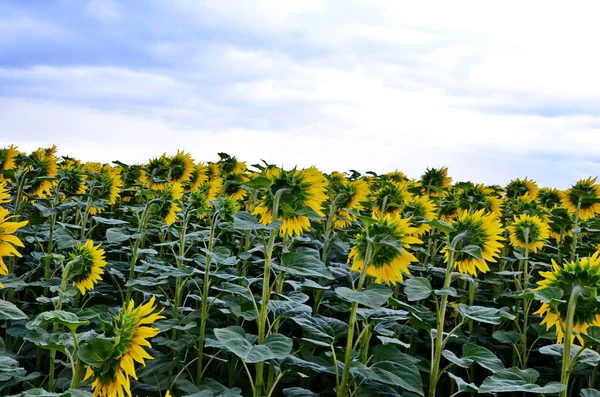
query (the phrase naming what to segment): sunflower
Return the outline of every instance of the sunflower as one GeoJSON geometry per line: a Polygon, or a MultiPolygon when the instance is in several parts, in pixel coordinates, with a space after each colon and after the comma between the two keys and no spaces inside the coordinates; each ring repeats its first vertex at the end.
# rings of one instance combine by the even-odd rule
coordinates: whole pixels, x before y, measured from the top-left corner
{"type": "Polygon", "coordinates": [[[396,170],[382,176],[383,181],[391,181],[399,183],[407,182],[409,178],[406,175],[406,174],[398,170],[396,170]]]}
{"type": "Polygon", "coordinates": [[[195,167],[194,165],[194,161],[189,153],[185,153],[185,151],[180,151],[178,150],[176,155],[169,159],[169,169],[170,167],[169,180],[172,182],[185,182],[189,180],[195,167]]]}
{"type": "Polygon", "coordinates": [[[77,246],[70,254],[71,260],[71,264],[67,269],[67,277],[80,292],[83,296],[88,291],[93,290],[96,283],[102,279],[101,275],[104,274],[103,268],[107,263],[105,259],[105,251],[100,248],[101,244],[94,246],[93,240],[87,240],[85,244],[77,246]]]}
{"type": "MultiPolygon", "coordinates": [[[[247,182],[249,179],[247,176],[247,167],[246,162],[240,162],[235,157],[231,157],[223,153],[220,153],[221,159],[217,164],[219,170],[218,174],[224,182],[223,187],[223,194],[235,200],[241,200],[247,196],[247,190],[243,187],[243,183],[247,182]]],[[[214,169],[211,174],[215,175],[214,169]]]]}
{"type": "MultiPolygon", "coordinates": [[[[28,224],[28,221],[16,222],[10,222],[11,217],[7,208],[0,207],[0,275],[8,275],[8,268],[2,259],[5,257],[22,257],[15,247],[24,247],[24,245],[18,237],[13,234],[20,228],[28,224]]],[[[0,194],[3,190],[0,186],[0,194]]],[[[0,288],[4,287],[0,284],[0,288]]]]}
{"type": "Polygon", "coordinates": [[[57,166],[57,159],[54,155],[56,151],[56,146],[52,146],[51,148],[40,148],[30,154],[25,161],[26,167],[29,171],[28,178],[31,178],[32,183],[26,191],[27,195],[37,197],[47,197],[50,193],[53,183],[51,179],[56,177],[58,173],[57,166]]]}
{"type": "Polygon", "coordinates": [[[568,190],[560,193],[561,197],[562,206],[567,209],[570,214],[575,214],[578,212],[579,219],[584,221],[595,217],[600,211],[600,186],[596,184],[596,178],[589,178],[580,180],[568,190]]]}
{"type": "Polygon", "coordinates": [[[441,199],[439,203],[439,215],[440,219],[446,222],[450,222],[454,220],[458,215],[459,209],[457,205],[457,201],[456,196],[453,192],[445,192],[441,199]]]}
{"type": "Polygon", "coordinates": [[[482,209],[493,213],[497,215],[501,215],[502,200],[495,195],[493,190],[481,184],[474,185],[472,184],[468,184],[457,193],[456,204],[460,212],[474,212],[482,209]]]}
{"type": "MultiPolygon", "coordinates": [[[[0,171],[8,171],[14,169],[16,164],[15,159],[19,153],[16,147],[12,146],[6,148],[0,149],[0,171]]],[[[0,172],[0,180],[4,179],[4,176],[0,172]]]]}
{"type": "Polygon", "coordinates": [[[167,226],[173,225],[177,218],[177,213],[183,209],[177,204],[183,197],[183,188],[181,183],[173,183],[165,186],[165,188],[160,191],[159,200],[157,207],[157,212],[159,217],[163,218],[167,226]]]}
{"type": "Polygon", "coordinates": [[[546,208],[551,210],[561,205],[561,199],[560,190],[553,188],[540,188],[538,195],[538,199],[541,204],[546,208]]]}
{"type": "Polygon", "coordinates": [[[159,190],[164,189],[169,180],[170,170],[171,172],[170,161],[165,152],[161,157],[150,160],[147,165],[143,166],[142,172],[140,176],[140,181],[146,185],[150,190],[159,190]]]}
{"type": "MultiPolygon", "coordinates": [[[[544,301],[539,310],[534,313],[544,317],[541,324],[546,324],[547,330],[555,326],[558,344],[563,341],[567,318],[568,299],[574,287],[579,286],[594,293],[592,299],[580,299],[576,305],[573,323],[573,330],[580,334],[585,334],[589,326],[600,326],[600,306],[594,296],[600,296],[600,261],[596,252],[593,256],[565,263],[560,267],[552,258],[552,271],[538,272],[544,278],[538,282],[538,290],[551,287],[556,287],[563,291],[563,296],[568,298],[554,306],[544,301]]],[[[583,339],[578,334],[577,339],[583,344],[583,339]]],[[[575,336],[571,335],[572,341],[575,336]]]]}
{"type": "MultiPolygon", "coordinates": [[[[505,240],[501,235],[503,231],[501,224],[495,215],[490,213],[485,214],[483,209],[473,213],[465,212],[456,220],[451,224],[454,229],[450,236],[450,241],[453,241],[456,237],[460,235],[456,248],[454,259],[454,265],[461,273],[476,276],[478,271],[486,273],[489,269],[487,262],[495,262],[501,247],[503,246],[500,241],[505,240]],[[460,251],[468,246],[475,246],[480,250],[481,254],[480,259],[460,251]]],[[[447,262],[450,258],[450,252],[449,247],[445,247],[442,251],[445,255],[447,262]]]]}
{"type": "Polygon", "coordinates": [[[395,216],[399,216],[405,203],[411,196],[407,188],[407,184],[389,181],[381,185],[379,189],[373,194],[372,200],[374,201],[373,214],[377,216],[384,214],[391,214],[395,216]]]}
{"type": "MultiPolygon", "coordinates": [[[[107,205],[112,205],[116,204],[122,188],[124,184],[121,175],[122,169],[105,164],[100,170],[100,172],[92,174],[93,184],[93,188],[91,189],[91,195],[94,200],[101,199],[107,200],[107,205]]],[[[91,207],[90,210],[90,214],[94,215],[101,212],[101,208],[91,207]]]]}
{"type": "Polygon", "coordinates": [[[88,190],[88,186],[86,182],[87,176],[81,162],[75,159],[69,158],[65,158],[58,166],[60,175],[62,180],[61,191],[68,197],[84,195],[88,190]]]}
{"type": "Polygon", "coordinates": [[[205,184],[208,180],[208,167],[203,163],[199,163],[195,165],[192,171],[191,176],[188,182],[189,190],[192,192],[199,190],[201,185],[205,184]]]}
{"type": "Polygon", "coordinates": [[[413,197],[407,200],[403,209],[405,217],[411,217],[411,221],[416,225],[417,223],[415,235],[420,238],[424,234],[430,231],[431,228],[429,224],[423,221],[428,221],[436,218],[436,206],[434,202],[430,200],[428,196],[425,195],[420,197],[413,197]]]}
{"type": "Polygon", "coordinates": [[[423,187],[424,192],[428,191],[430,196],[434,197],[438,195],[436,189],[440,190],[445,189],[449,187],[452,180],[452,178],[447,175],[448,171],[448,167],[443,167],[439,169],[433,168],[429,169],[428,167],[426,171],[421,177],[420,182],[423,187]]]}
{"type": "Polygon", "coordinates": [[[505,188],[505,193],[508,198],[513,199],[521,197],[528,200],[536,200],[539,190],[536,181],[531,180],[526,177],[522,180],[517,178],[509,183],[505,188]]]}
{"type": "Polygon", "coordinates": [[[409,250],[411,244],[422,244],[421,240],[414,236],[416,230],[412,225],[409,219],[403,219],[389,214],[378,218],[364,230],[356,236],[356,244],[350,251],[348,258],[348,263],[352,262],[351,270],[361,272],[364,266],[365,257],[367,253],[368,242],[373,240],[373,253],[368,262],[367,274],[375,278],[377,283],[384,283],[395,284],[403,281],[403,273],[410,275],[408,267],[410,263],[419,261],[409,250]]]}
{"type": "Polygon", "coordinates": [[[4,180],[0,179],[0,204],[5,204],[9,202],[10,202],[10,198],[11,196],[7,187],[7,182],[4,180]]]}
{"type": "Polygon", "coordinates": [[[123,306],[114,318],[110,327],[114,334],[111,356],[100,364],[87,367],[84,379],[93,378],[92,389],[94,395],[100,397],[121,397],[125,395],[131,396],[130,383],[130,377],[136,379],[135,363],[145,365],[145,360],[153,358],[145,351],[144,347],[152,348],[149,339],[159,334],[159,329],[146,326],[166,317],[160,315],[164,308],[155,313],[155,297],[153,296],[148,303],[136,308],[133,300],[123,306]]]}
{"type": "Polygon", "coordinates": [[[335,217],[334,226],[337,228],[342,229],[350,226],[352,221],[356,220],[356,216],[349,212],[352,210],[363,210],[364,208],[363,203],[367,201],[367,197],[369,193],[369,187],[366,181],[359,179],[351,182],[346,179],[337,191],[337,209],[335,217]]]}
{"type": "Polygon", "coordinates": [[[518,217],[514,216],[514,223],[506,228],[510,231],[509,240],[513,247],[521,248],[530,250],[535,253],[539,251],[544,245],[544,241],[550,236],[550,228],[546,222],[539,216],[523,214],[518,217]]]}
{"type": "Polygon", "coordinates": [[[272,215],[275,196],[280,189],[286,189],[280,197],[278,212],[278,220],[282,220],[283,224],[280,229],[280,235],[290,237],[301,234],[310,228],[310,219],[305,213],[309,209],[323,218],[322,205],[327,198],[326,192],[327,180],[316,168],[312,167],[307,169],[286,171],[280,168],[269,168],[264,171],[264,176],[272,181],[268,191],[262,196],[253,212],[254,215],[258,215],[262,224],[267,225],[273,222],[272,215]]]}

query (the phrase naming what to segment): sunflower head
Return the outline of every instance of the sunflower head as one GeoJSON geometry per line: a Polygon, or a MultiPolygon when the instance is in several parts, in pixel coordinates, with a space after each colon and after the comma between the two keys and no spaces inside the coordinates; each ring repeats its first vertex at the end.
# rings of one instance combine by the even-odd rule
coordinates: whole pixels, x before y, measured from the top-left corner
{"type": "Polygon", "coordinates": [[[369,187],[366,181],[362,179],[359,179],[352,181],[347,180],[339,186],[335,192],[336,208],[337,208],[334,226],[340,229],[350,226],[351,222],[358,218],[349,211],[354,210],[363,210],[364,208],[363,204],[367,201],[367,197],[369,193],[369,187]]]}
{"type": "Polygon", "coordinates": [[[536,182],[527,178],[521,179],[517,178],[509,183],[505,188],[505,192],[507,197],[511,199],[519,198],[520,197],[529,200],[536,200],[539,190],[536,182]]]}
{"type": "Polygon", "coordinates": [[[445,189],[449,187],[452,180],[452,178],[448,176],[448,167],[443,167],[439,169],[433,168],[429,169],[428,167],[426,171],[421,177],[420,182],[426,191],[428,187],[429,188],[435,188],[429,190],[429,195],[434,196],[439,195],[434,189],[445,189]]]}
{"type": "Polygon", "coordinates": [[[340,191],[345,186],[349,183],[348,178],[342,173],[337,171],[333,171],[327,178],[329,182],[329,187],[331,191],[332,189],[333,195],[334,194],[340,191]]]}
{"type": "Polygon", "coordinates": [[[71,263],[67,268],[67,279],[72,282],[75,287],[79,290],[82,295],[85,295],[86,291],[90,291],[94,289],[96,283],[102,279],[104,272],[103,268],[106,264],[105,255],[105,251],[100,248],[101,244],[94,246],[93,240],[87,240],[85,244],[75,247],[70,254],[71,263]]]}
{"type": "Polygon", "coordinates": [[[208,167],[203,163],[199,163],[195,165],[192,171],[190,179],[186,185],[192,193],[200,189],[200,187],[208,181],[208,167]]]}
{"type": "Polygon", "coordinates": [[[234,216],[239,210],[239,206],[238,202],[230,197],[226,197],[218,199],[214,203],[214,208],[219,214],[220,219],[227,222],[232,222],[234,216]]]}
{"type": "Polygon", "coordinates": [[[430,231],[431,228],[429,224],[425,222],[436,218],[436,213],[437,209],[435,203],[426,195],[419,197],[415,196],[407,200],[403,209],[404,217],[411,217],[411,222],[415,225],[416,231],[416,236],[420,237],[424,234],[430,231]]]}
{"type": "Polygon", "coordinates": [[[260,222],[266,225],[271,223],[274,200],[281,189],[278,213],[278,220],[284,221],[280,229],[280,235],[290,237],[294,235],[299,235],[310,228],[310,219],[307,214],[312,212],[319,216],[323,217],[322,206],[327,198],[326,191],[327,181],[321,172],[312,167],[307,169],[286,171],[280,168],[269,168],[264,171],[264,176],[271,180],[270,186],[260,199],[253,213],[260,217],[260,222]]]}
{"type": "Polygon", "coordinates": [[[155,312],[155,300],[153,296],[149,302],[136,308],[133,300],[123,306],[119,312],[115,315],[111,324],[106,326],[108,332],[112,337],[111,341],[104,340],[104,355],[95,357],[94,362],[87,362],[88,366],[83,380],[92,378],[92,390],[95,396],[131,396],[130,383],[130,378],[137,379],[135,368],[135,362],[145,366],[145,360],[152,358],[143,347],[151,347],[149,340],[160,332],[157,328],[147,326],[164,317],[160,315],[161,311],[155,312]]]}
{"type": "MultiPolygon", "coordinates": [[[[122,168],[118,167],[113,167],[108,164],[104,164],[98,173],[89,173],[89,182],[90,184],[88,193],[93,200],[106,200],[106,204],[113,205],[117,203],[122,188],[124,184],[121,177],[122,168]]],[[[102,210],[99,208],[92,207],[90,213],[94,214],[98,213],[102,210]]]]}
{"type": "Polygon", "coordinates": [[[54,155],[56,151],[56,147],[54,146],[50,148],[40,148],[30,154],[24,161],[26,167],[29,171],[27,175],[31,182],[29,186],[26,190],[26,195],[37,197],[47,197],[50,193],[54,181],[52,179],[56,177],[58,173],[57,163],[57,159],[54,155]]]}
{"type": "Polygon", "coordinates": [[[382,180],[386,181],[390,181],[394,182],[399,183],[407,182],[409,179],[406,175],[406,174],[398,170],[393,171],[382,176],[382,180]]]}
{"type": "Polygon", "coordinates": [[[378,190],[374,192],[372,198],[374,207],[372,212],[376,215],[390,214],[395,216],[399,216],[406,202],[411,196],[407,184],[389,181],[381,184],[378,190]]]}
{"type": "Polygon", "coordinates": [[[546,222],[539,216],[523,214],[518,217],[514,216],[514,223],[507,227],[510,233],[509,238],[511,245],[518,248],[528,249],[535,253],[539,251],[545,244],[544,240],[550,237],[550,228],[546,222]]]}
{"type": "MultiPolygon", "coordinates": [[[[573,330],[580,334],[585,334],[587,329],[591,326],[600,326],[600,304],[596,299],[600,294],[600,260],[597,253],[590,257],[579,259],[573,262],[567,262],[560,266],[552,259],[552,270],[539,272],[543,279],[538,282],[538,290],[553,287],[560,289],[563,293],[563,301],[553,304],[544,302],[536,313],[543,317],[542,324],[546,324],[547,330],[555,326],[558,344],[564,339],[564,330],[566,326],[568,301],[574,288],[581,288],[584,292],[577,302],[574,315],[573,330]]],[[[580,342],[583,343],[581,336],[577,336],[580,342]]],[[[571,335],[572,341],[575,335],[571,335]]]]}
{"type": "Polygon", "coordinates": [[[176,155],[168,159],[170,171],[169,172],[169,180],[172,182],[185,182],[189,180],[192,174],[194,167],[194,162],[190,154],[183,151],[177,151],[176,155]]]}
{"type": "Polygon", "coordinates": [[[541,205],[550,210],[561,205],[561,199],[560,190],[553,188],[541,188],[538,193],[538,199],[541,205]]]}
{"type": "Polygon", "coordinates": [[[155,207],[155,212],[159,218],[164,219],[166,225],[169,226],[175,222],[177,218],[177,213],[183,209],[179,205],[184,193],[182,183],[169,183],[159,193],[157,205],[155,207]]]}
{"type": "Polygon", "coordinates": [[[454,220],[459,214],[459,209],[457,205],[457,201],[455,193],[446,192],[439,202],[439,215],[440,219],[446,222],[450,222],[454,220]]]}
{"type": "Polygon", "coordinates": [[[88,190],[88,186],[86,182],[88,176],[86,174],[82,164],[77,159],[65,158],[59,165],[59,175],[62,180],[61,191],[63,193],[68,197],[84,195],[88,190]]]}
{"type": "Polygon", "coordinates": [[[376,282],[394,284],[403,281],[403,274],[410,275],[408,266],[413,262],[417,262],[417,258],[409,251],[411,244],[419,244],[423,242],[415,237],[416,230],[412,225],[410,220],[390,215],[384,215],[369,224],[356,236],[355,245],[350,251],[347,262],[352,262],[351,270],[361,272],[367,260],[367,275],[375,278],[376,282]]]}
{"type": "Polygon", "coordinates": [[[494,213],[500,216],[501,210],[502,200],[496,196],[492,190],[481,184],[474,185],[469,183],[459,190],[456,202],[458,207],[461,212],[465,211],[472,212],[482,210],[494,213]]]}
{"type": "Polygon", "coordinates": [[[595,217],[600,211],[600,186],[596,182],[596,178],[589,178],[580,180],[568,190],[560,193],[562,206],[567,209],[570,214],[576,214],[580,220],[587,220],[595,217]]]}
{"type": "Polygon", "coordinates": [[[4,179],[4,175],[3,175],[2,171],[9,171],[14,169],[16,165],[16,161],[15,160],[19,153],[16,147],[12,146],[0,149],[0,180],[4,179]]]}
{"type": "MultiPolygon", "coordinates": [[[[451,224],[454,230],[450,235],[450,240],[455,242],[454,266],[458,268],[460,273],[476,276],[478,272],[486,273],[489,269],[487,262],[495,262],[500,250],[503,245],[500,241],[505,240],[501,235],[503,231],[500,222],[494,214],[490,213],[485,214],[483,209],[473,213],[465,212],[451,224]],[[474,255],[467,253],[464,249],[470,246],[475,247],[480,251],[480,255],[474,255]]],[[[446,261],[449,261],[451,256],[450,247],[446,246],[442,251],[446,257],[446,261]]]]}
{"type": "Polygon", "coordinates": [[[212,171],[222,178],[223,184],[222,193],[226,196],[230,197],[235,200],[241,200],[247,196],[247,191],[242,185],[249,180],[247,173],[247,167],[245,162],[241,162],[236,159],[236,157],[232,157],[225,153],[219,153],[221,160],[215,164],[218,172],[212,171]]]}
{"type": "Polygon", "coordinates": [[[164,153],[161,157],[152,159],[143,167],[143,171],[139,179],[152,190],[159,190],[164,188],[169,181],[169,176],[171,171],[170,160],[164,153]]]}
{"type": "MultiPolygon", "coordinates": [[[[0,205],[0,275],[8,275],[8,268],[2,259],[5,257],[13,257],[11,256],[21,257],[21,254],[18,252],[17,247],[21,248],[25,246],[18,237],[14,235],[18,229],[28,224],[28,221],[14,222],[10,222],[11,217],[8,210],[0,205]]],[[[0,199],[3,195],[1,194],[4,190],[2,184],[0,184],[0,199]]]]}

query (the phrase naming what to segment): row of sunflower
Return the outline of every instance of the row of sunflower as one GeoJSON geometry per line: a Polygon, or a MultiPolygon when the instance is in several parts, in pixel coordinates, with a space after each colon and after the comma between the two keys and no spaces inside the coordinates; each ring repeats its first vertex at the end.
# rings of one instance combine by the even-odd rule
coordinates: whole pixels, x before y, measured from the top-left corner
{"type": "Polygon", "coordinates": [[[325,174],[314,168],[287,170],[265,162],[250,166],[222,152],[217,162],[196,163],[186,151],[154,158],[141,165],[92,163],[57,155],[56,146],[23,153],[13,146],[0,150],[0,273],[1,289],[0,393],[22,395],[61,395],[130,396],[134,395],[219,396],[343,396],[372,394],[437,396],[464,393],[530,392],[538,394],[593,395],[600,356],[600,305],[598,295],[600,276],[600,186],[591,178],[579,181],[566,191],[539,187],[530,179],[515,179],[504,187],[452,181],[446,168],[429,169],[417,180],[397,171],[385,174],[349,172],[325,174]]]}

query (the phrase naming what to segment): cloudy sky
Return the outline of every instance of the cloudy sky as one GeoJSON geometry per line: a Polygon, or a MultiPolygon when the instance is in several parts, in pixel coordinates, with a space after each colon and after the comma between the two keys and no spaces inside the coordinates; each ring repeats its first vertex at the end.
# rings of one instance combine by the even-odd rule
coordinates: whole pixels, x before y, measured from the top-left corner
{"type": "Polygon", "coordinates": [[[23,151],[57,143],[60,153],[88,160],[137,162],[185,148],[198,160],[218,160],[217,152],[224,151],[253,163],[263,159],[289,167],[316,165],[325,171],[354,169],[383,172],[399,169],[416,178],[427,167],[447,165],[453,178],[503,184],[516,177],[534,177],[541,185],[568,187],[576,178],[600,175],[600,53],[598,49],[600,2],[485,1],[307,0],[168,0],[0,0],[0,146],[16,143],[23,151]]]}

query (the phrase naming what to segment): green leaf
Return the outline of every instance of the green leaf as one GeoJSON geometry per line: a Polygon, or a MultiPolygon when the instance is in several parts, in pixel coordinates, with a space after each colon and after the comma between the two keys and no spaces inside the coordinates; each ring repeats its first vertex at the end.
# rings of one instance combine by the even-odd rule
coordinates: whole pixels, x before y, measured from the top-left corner
{"type": "Polygon", "coordinates": [[[307,314],[304,314],[292,317],[289,319],[301,326],[306,335],[312,338],[318,338],[327,340],[331,344],[341,337],[347,334],[348,326],[345,322],[332,318],[319,315],[314,316],[307,314]]]}
{"type": "Polygon", "coordinates": [[[27,315],[20,310],[13,304],[7,301],[0,300],[0,320],[17,320],[28,319],[27,315]]]}
{"type": "Polygon", "coordinates": [[[473,364],[474,360],[467,358],[460,358],[453,352],[449,350],[445,350],[443,351],[442,352],[442,356],[452,363],[460,367],[464,368],[468,368],[473,364]]]}
{"type": "Polygon", "coordinates": [[[335,289],[335,293],[342,299],[351,303],[358,303],[371,308],[378,308],[384,305],[393,294],[390,289],[380,284],[371,284],[366,290],[360,292],[344,287],[339,287],[335,289]]]}
{"type": "Polygon", "coordinates": [[[447,372],[447,375],[453,380],[454,380],[457,386],[458,391],[465,392],[476,392],[480,389],[473,383],[468,383],[465,381],[460,377],[451,373],[452,372],[447,372]]]}
{"type": "Polygon", "coordinates": [[[416,301],[425,299],[430,296],[432,292],[432,288],[430,282],[426,278],[420,277],[411,277],[404,282],[405,285],[404,292],[406,295],[408,301],[416,301]]]}
{"type": "Polygon", "coordinates": [[[258,188],[269,187],[272,183],[271,179],[268,178],[263,176],[257,176],[257,177],[243,183],[245,185],[252,188],[258,188]]]}
{"type": "Polygon", "coordinates": [[[580,393],[580,397],[600,397],[600,391],[595,389],[591,389],[590,388],[586,389],[582,389],[580,393]]]}
{"type": "Polygon", "coordinates": [[[123,220],[117,219],[112,219],[96,216],[91,217],[98,223],[110,225],[118,225],[129,224],[129,222],[123,220]]]}
{"type": "Polygon", "coordinates": [[[320,394],[312,392],[312,391],[302,388],[298,387],[291,387],[293,388],[289,388],[283,389],[283,396],[286,397],[318,397],[321,395],[320,394]]]}
{"type": "Polygon", "coordinates": [[[281,265],[279,266],[274,265],[273,267],[294,276],[322,278],[333,280],[334,278],[323,262],[318,258],[318,251],[300,246],[295,252],[290,252],[282,254],[281,265]]]}
{"type": "Polygon", "coordinates": [[[242,327],[235,326],[231,326],[226,328],[215,329],[214,333],[218,340],[230,351],[247,363],[253,363],[277,359],[282,359],[288,356],[292,348],[292,340],[284,335],[278,334],[272,334],[264,340],[263,344],[253,345],[246,339],[246,334],[242,327]]]}
{"type": "MultiPolygon", "coordinates": [[[[577,362],[585,364],[592,366],[596,366],[600,361],[600,354],[593,350],[585,348],[585,350],[579,354],[577,362]]],[[[563,355],[564,344],[553,344],[553,345],[544,346],[538,350],[542,354],[550,355],[560,357],[564,356],[563,355]]],[[[572,360],[577,353],[583,348],[578,345],[572,345],[570,352],[570,359],[572,360]]]]}
{"type": "Polygon", "coordinates": [[[445,295],[455,297],[457,296],[457,292],[455,288],[453,287],[447,287],[437,290],[432,291],[436,294],[436,295],[441,296],[445,295]]]}
{"type": "Polygon", "coordinates": [[[585,346],[600,345],[600,327],[596,326],[592,326],[587,329],[585,334],[580,334],[580,335],[583,339],[585,343],[585,346]]]}
{"type": "Polygon", "coordinates": [[[479,393],[488,393],[493,394],[509,392],[524,392],[542,394],[559,393],[565,389],[564,385],[558,382],[550,382],[544,386],[540,386],[536,384],[539,374],[536,370],[530,368],[523,370],[514,367],[512,368],[504,369],[485,379],[479,389],[479,393]]]}
{"type": "Polygon", "coordinates": [[[457,304],[457,311],[463,316],[472,320],[484,323],[493,324],[497,325],[506,320],[513,320],[515,316],[502,309],[493,308],[489,307],[475,306],[469,306],[462,304],[457,304]]]}
{"type": "Polygon", "coordinates": [[[93,367],[98,367],[110,359],[113,353],[114,347],[112,340],[104,338],[92,338],[81,345],[78,354],[79,358],[85,363],[93,367]]]}
{"type": "Polygon", "coordinates": [[[481,247],[476,245],[470,245],[466,246],[457,252],[462,252],[474,258],[479,260],[483,260],[483,257],[481,247]]]}
{"type": "Polygon", "coordinates": [[[442,220],[436,219],[434,219],[427,222],[428,223],[433,226],[442,231],[446,235],[450,234],[456,230],[451,226],[451,225],[446,222],[442,220]]]}
{"type": "Polygon", "coordinates": [[[274,229],[273,225],[265,226],[259,223],[259,220],[248,212],[246,211],[238,211],[234,216],[233,228],[237,230],[244,231],[250,231],[263,230],[274,229]]]}
{"type": "Polygon", "coordinates": [[[118,243],[126,241],[130,239],[131,237],[124,229],[120,228],[111,228],[106,230],[106,238],[107,242],[112,243],[118,243]]]}
{"type": "Polygon", "coordinates": [[[504,369],[504,365],[500,359],[489,350],[481,346],[468,343],[462,346],[463,355],[462,359],[469,359],[483,367],[495,373],[504,369]]]}
{"type": "Polygon", "coordinates": [[[79,320],[76,314],[68,312],[61,310],[54,310],[41,313],[33,320],[26,325],[28,329],[32,329],[40,326],[46,324],[60,324],[74,330],[83,325],[88,325],[90,321],[83,320],[79,320]]]}

